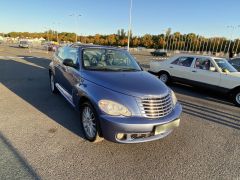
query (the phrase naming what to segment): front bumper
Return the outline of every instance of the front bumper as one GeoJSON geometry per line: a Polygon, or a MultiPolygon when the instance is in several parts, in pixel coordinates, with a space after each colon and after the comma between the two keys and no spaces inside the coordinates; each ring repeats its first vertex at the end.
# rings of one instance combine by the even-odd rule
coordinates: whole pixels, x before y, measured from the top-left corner
{"type": "Polygon", "coordinates": [[[172,122],[176,120],[179,120],[182,110],[182,106],[178,103],[177,103],[173,111],[168,115],[162,118],[156,119],[150,119],[143,117],[116,117],[105,115],[100,116],[100,124],[102,132],[103,137],[107,140],[114,142],[121,143],[139,143],[151,141],[163,138],[164,137],[171,133],[173,129],[171,128],[160,134],[155,135],[154,131],[157,126],[164,125],[172,122]],[[123,140],[116,138],[119,133],[127,135],[127,136],[128,137],[123,140]],[[134,139],[132,136],[130,135],[134,135],[134,139]]]}

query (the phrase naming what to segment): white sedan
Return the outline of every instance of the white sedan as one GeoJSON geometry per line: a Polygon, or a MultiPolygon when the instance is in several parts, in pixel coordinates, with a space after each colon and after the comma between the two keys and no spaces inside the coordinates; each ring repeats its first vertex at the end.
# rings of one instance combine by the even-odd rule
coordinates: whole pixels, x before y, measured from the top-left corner
{"type": "Polygon", "coordinates": [[[157,62],[155,61],[150,63],[150,72],[158,75],[160,79],[165,83],[172,81],[176,81],[181,82],[187,84],[201,86],[205,87],[226,93],[228,93],[233,98],[233,102],[238,106],[240,106],[240,73],[225,59],[214,57],[208,56],[186,55],[179,55],[171,58],[165,61],[157,62]]]}

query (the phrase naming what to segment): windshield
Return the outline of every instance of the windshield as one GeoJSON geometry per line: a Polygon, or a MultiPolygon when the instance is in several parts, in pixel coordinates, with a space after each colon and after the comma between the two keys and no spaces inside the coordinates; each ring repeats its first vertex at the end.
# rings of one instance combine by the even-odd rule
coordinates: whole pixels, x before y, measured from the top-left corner
{"type": "Polygon", "coordinates": [[[141,69],[133,57],[126,51],[119,50],[105,49],[95,49],[90,48],[92,49],[85,49],[83,52],[83,64],[84,68],[89,70],[106,71],[141,71],[141,69]]]}
{"type": "Polygon", "coordinates": [[[20,41],[20,44],[27,44],[27,41],[20,41]]]}
{"type": "Polygon", "coordinates": [[[219,67],[222,71],[223,72],[237,72],[237,70],[225,59],[215,59],[216,62],[219,67]]]}

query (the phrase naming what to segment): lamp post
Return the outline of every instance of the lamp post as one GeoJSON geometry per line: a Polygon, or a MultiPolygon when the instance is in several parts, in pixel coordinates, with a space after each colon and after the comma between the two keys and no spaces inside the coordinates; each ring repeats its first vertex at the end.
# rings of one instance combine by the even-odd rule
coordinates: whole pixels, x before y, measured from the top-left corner
{"type": "Polygon", "coordinates": [[[185,40],[185,44],[186,48],[185,51],[188,51],[189,43],[189,39],[187,34],[185,40]]]}
{"type": "Polygon", "coordinates": [[[132,28],[132,2],[133,4],[132,0],[130,0],[130,4],[129,15],[129,23],[128,38],[128,44],[127,49],[129,52],[130,48],[130,39],[132,28]]]}
{"type": "Polygon", "coordinates": [[[239,42],[240,40],[238,38],[237,40],[238,42],[236,48],[236,54],[238,54],[239,42]]]}
{"type": "Polygon", "coordinates": [[[231,29],[230,38],[230,40],[227,53],[230,53],[230,49],[232,42],[233,31],[238,27],[240,27],[240,25],[238,26],[227,26],[227,28],[231,29]]]}
{"type": "Polygon", "coordinates": [[[76,33],[75,41],[76,43],[78,39],[77,35],[78,23],[78,18],[82,16],[81,14],[71,14],[68,16],[75,17],[75,24],[76,28],[75,26],[76,30],[75,29],[76,33]]]}
{"type": "Polygon", "coordinates": [[[163,50],[165,50],[166,46],[165,47],[166,39],[166,35],[165,30],[162,30],[163,34],[163,42],[164,40],[163,46],[163,50]]]}
{"type": "Polygon", "coordinates": [[[49,42],[49,28],[47,27],[43,27],[46,29],[48,42],[49,42]]]}
{"type": "Polygon", "coordinates": [[[59,34],[58,30],[60,25],[62,24],[58,22],[55,22],[52,24],[56,25],[55,28],[56,36],[58,44],[59,42],[59,34]]]}

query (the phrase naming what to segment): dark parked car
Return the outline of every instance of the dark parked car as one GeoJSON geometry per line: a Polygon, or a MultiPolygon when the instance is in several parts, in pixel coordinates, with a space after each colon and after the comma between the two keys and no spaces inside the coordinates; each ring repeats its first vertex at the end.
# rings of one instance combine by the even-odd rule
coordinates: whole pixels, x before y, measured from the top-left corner
{"type": "Polygon", "coordinates": [[[240,72],[240,57],[236,58],[234,58],[230,60],[229,61],[230,64],[234,67],[240,72]]]}
{"type": "Polygon", "coordinates": [[[22,40],[20,41],[18,46],[21,48],[29,48],[29,42],[25,40],[22,40]]]}
{"type": "Polygon", "coordinates": [[[154,56],[159,56],[166,57],[167,56],[167,52],[165,51],[160,50],[156,50],[150,53],[154,56]]]}
{"type": "Polygon", "coordinates": [[[127,51],[117,48],[88,45],[73,44],[69,46],[60,47],[55,53],[49,67],[49,71],[51,91],[54,93],[60,92],[73,107],[79,112],[81,125],[86,139],[93,142],[101,140],[104,138],[110,141],[121,143],[136,143],[156,140],[164,137],[171,133],[173,129],[179,126],[182,108],[173,91],[169,88],[157,78],[147,72],[143,71],[136,61],[127,51]]]}

